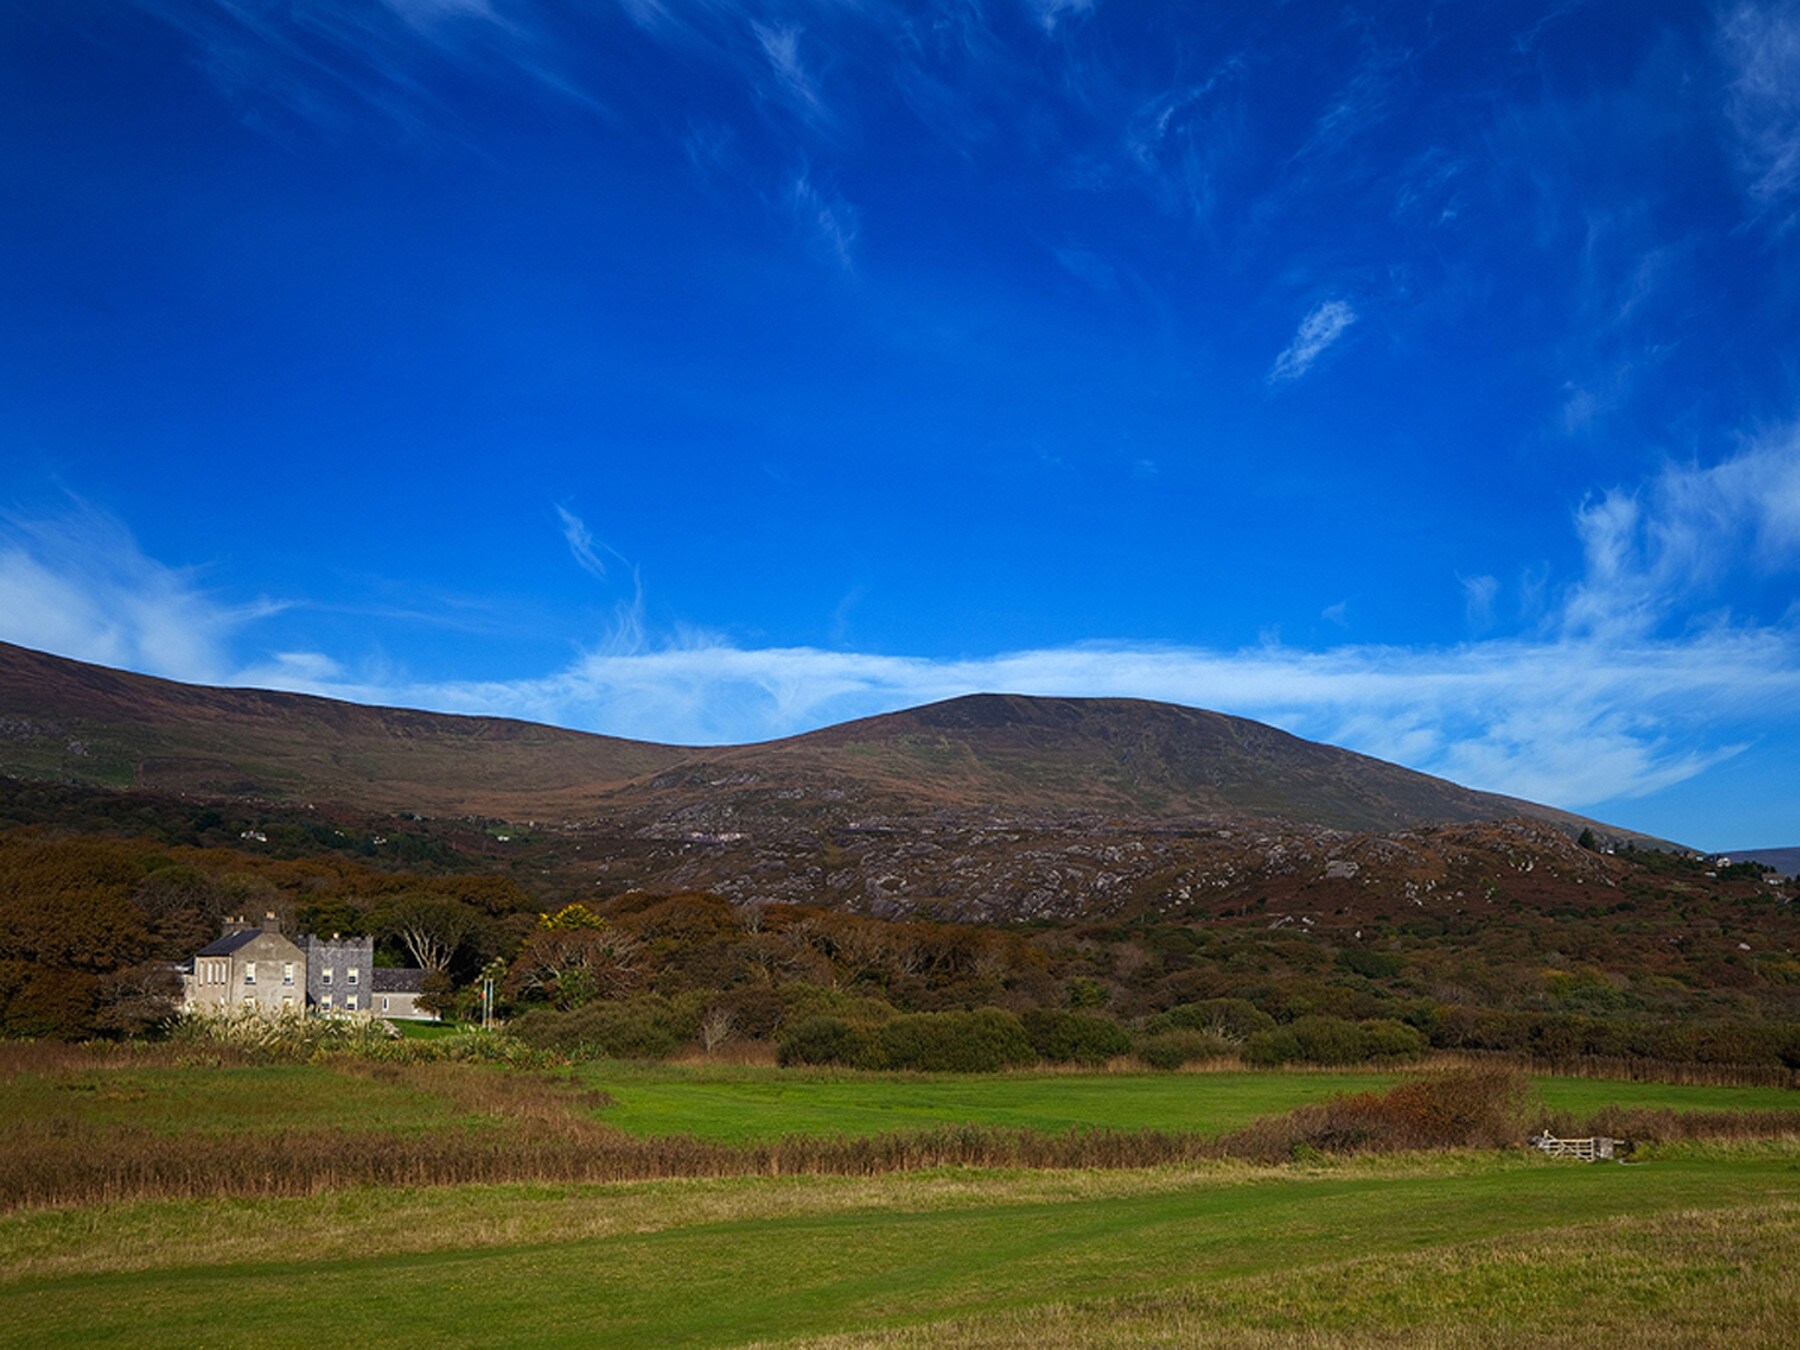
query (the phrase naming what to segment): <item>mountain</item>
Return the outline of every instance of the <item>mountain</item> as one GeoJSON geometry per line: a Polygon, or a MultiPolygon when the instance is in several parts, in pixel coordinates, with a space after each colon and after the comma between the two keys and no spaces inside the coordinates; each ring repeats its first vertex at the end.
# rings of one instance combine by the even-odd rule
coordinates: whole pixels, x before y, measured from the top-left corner
{"type": "Polygon", "coordinates": [[[559,729],[515,720],[365,706],[301,694],[185,685],[0,644],[0,773],[216,797],[333,803],[364,810],[559,820],[614,812],[715,820],[823,814],[834,819],[937,811],[1078,812],[1152,820],[1235,814],[1340,830],[1387,830],[1514,817],[1537,819],[1573,833],[1588,825],[1620,839],[1640,838],[1550,807],[1469,789],[1360,754],[1308,741],[1247,719],[1152,701],[980,694],[834,726],[781,740],[735,747],[685,748],[559,729]]]}
{"type": "Polygon", "coordinates": [[[1175,705],[1128,699],[1089,699],[980,694],[838,725],[788,739],[719,751],[693,751],[683,763],[622,795],[682,792],[746,811],[775,814],[801,790],[838,791],[861,806],[893,813],[944,808],[1034,812],[1074,811],[1159,821],[1230,813],[1343,830],[1384,830],[1515,817],[1535,818],[1575,833],[1594,822],[1535,803],[1476,791],[1367,756],[1309,741],[1247,719],[1175,705]]]}
{"type": "Polygon", "coordinates": [[[1734,863],[1757,862],[1769,867],[1779,874],[1790,877],[1800,876],[1800,847],[1779,847],[1728,851],[1727,855],[1734,863]]]}
{"type": "Polygon", "coordinates": [[[210,797],[332,802],[367,810],[519,816],[556,813],[560,805],[676,763],[686,752],[679,749],[498,718],[448,716],[408,710],[365,706],[299,694],[195,686],[101,667],[0,643],[0,773],[210,797]]]}
{"type": "MultiPolygon", "coordinates": [[[[195,799],[229,804],[230,838],[255,849],[357,848],[367,856],[462,858],[460,865],[502,870],[555,896],[708,888],[739,903],[797,902],[879,914],[1005,921],[1150,914],[1214,915],[1270,906],[1317,921],[1369,912],[1372,904],[1482,906],[1504,872],[1515,890],[1558,905],[1617,884],[1623,863],[1574,844],[1584,828],[1606,847],[1668,845],[1535,803],[1481,792],[1226,714],[1146,701],[979,694],[744,747],[683,748],[568,731],[516,721],[367,707],[303,695],[187,686],[0,645],[0,771],[26,792],[27,780],[132,788],[191,816],[195,799]],[[535,829],[483,828],[471,819],[538,823],[535,829]]],[[[71,810],[95,821],[106,813],[91,803],[71,810]]],[[[14,819],[51,820],[41,804],[14,819]]]]}

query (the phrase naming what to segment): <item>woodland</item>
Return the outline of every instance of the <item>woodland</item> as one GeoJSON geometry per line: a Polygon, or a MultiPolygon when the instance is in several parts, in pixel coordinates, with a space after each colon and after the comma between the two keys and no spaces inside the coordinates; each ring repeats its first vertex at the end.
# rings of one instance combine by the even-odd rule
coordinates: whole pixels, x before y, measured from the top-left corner
{"type": "Polygon", "coordinates": [[[156,1036],[168,1028],[178,987],[173,966],[212,939],[227,916],[276,914],[289,934],[369,933],[378,939],[377,960],[426,968],[428,1003],[448,1019],[476,1019],[483,977],[491,978],[499,1014],[523,1041],[576,1058],[670,1058],[691,1050],[772,1056],[784,1063],[952,1071],[1134,1059],[1157,1070],[1230,1057],[1255,1065],[1405,1063],[1433,1051],[1499,1054],[1544,1065],[1603,1060],[1642,1066],[1731,1066],[1783,1079],[1800,1067],[1800,963],[1791,950],[1793,888],[1759,867],[1661,852],[1626,853],[1624,883],[1593,892],[1587,905],[1510,902],[1502,889],[1479,913],[1416,912],[1347,927],[1295,921],[1253,901],[1201,919],[1168,920],[1152,912],[1002,925],[885,918],[817,905],[735,902],[712,892],[617,888],[578,894],[551,867],[498,863],[465,840],[491,837],[492,822],[324,821],[218,803],[8,780],[0,797],[0,1035],[66,1038],[156,1036]]]}

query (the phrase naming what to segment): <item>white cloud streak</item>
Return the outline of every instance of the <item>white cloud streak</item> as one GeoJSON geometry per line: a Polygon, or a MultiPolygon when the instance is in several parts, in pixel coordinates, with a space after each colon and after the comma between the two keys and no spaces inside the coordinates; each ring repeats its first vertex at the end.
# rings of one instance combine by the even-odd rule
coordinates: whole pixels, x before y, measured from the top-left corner
{"type": "Polygon", "coordinates": [[[443,71],[505,73],[556,97],[596,109],[600,104],[561,70],[559,44],[542,22],[541,12],[516,4],[499,13],[492,0],[381,0],[377,3],[344,4],[336,0],[289,0],[279,5],[238,0],[125,0],[130,5],[185,36],[197,50],[200,67],[219,91],[253,123],[265,123],[267,110],[277,108],[304,122],[343,129],[370,112],[411,138],[455,135],[454,120],[438,90],[443,71]]]}
{"type": "Polygon", "coordinates": [[[1276,358],[1267,377],[1271,385],[1294,381],[1304,376],[1322,354],[1342,337],[1343,333],[1357,321],[1358,315],[1348,303],[1340,300],[1329,300],[1318,305],[1302,319],[1292,341],[1276,358]]]}
{"type": "Polygon", "coordinates": [[[855,247],[861,227],[861,214],[858,208],[833,191],[814,182],[808,173],[795,174],[788,186],[786,200],[793,219],[810,250],[819,258],[847,272],[855,268],[855,247]]]}
{"type": "Polygon", "coordinates": [[[78,502],[64,515],[42,518],[0,515],[0,639],[87,661],[198,682],[233,682],[240,672],[230,653],[233,638],[247,626],[284,608],[267,598],[232,604],[206,589],[196,569],[171,567],[145,556],[128,530],[116,519],[78,502]]]}
{"type": "Polygon", "coordinates": [[[1716,44],[1729,81],[1726,108],[1747,193],[1759,212],[1777,215],[1779,225],[1791,221],[1796,196],[1800,196],[1800,4],[1790,3],[1729,5],[1721,12],[1716,44]]]}
{"type": "Polygon", "coordinates": [[[555,507],[566,544],[578,565],[597,579],[607,579],[607,568],[598,550],[614,551],[604,544],[598,545],[583,520],[565,507],[559,504],[555,507]]]}
{"type": "Polygon", "coordinates": [[[1670,465],[1638,490],[1612,489],[1582,504],[1575,521],[1585,556],[1584,577],[1568,598],[1562,620],[1570,633],[1600,636],[1634,636],[1650,633],[1710,596],[1727,573],[1744,567],[1765,576],[1793,568],[1800,559],[1800,426],[1790,426],[1750,443],[1736,455],[1714,466],[1670,465]]]}
{"type": "Polygon", "coordinates": [[[818,126],[830,122],[830,115],[814,79],[803,63],[800,52],[801,28],[796,25],[771,26],[752,21],[751,28],[775,78],[775,91],[779,99],[805,122],[818,126]]]}
{"type": "Polygon", "coordinates": [[[1092,12],[1095,6],[1095,0],[1026,0],[1026,7],[1041,28],[1048,34],[1054,33],[1060,25],[1069,20],[1084,17],[1092,12]]]}

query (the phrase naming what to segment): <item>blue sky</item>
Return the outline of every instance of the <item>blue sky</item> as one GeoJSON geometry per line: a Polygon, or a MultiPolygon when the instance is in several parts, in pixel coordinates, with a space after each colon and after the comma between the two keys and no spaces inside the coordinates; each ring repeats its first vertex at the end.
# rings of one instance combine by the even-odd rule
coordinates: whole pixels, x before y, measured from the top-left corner
{"type": "Polygon", "coordinates": [[[1120,0],[738,3],[733,0],[76,0],[0,13],[0,638],[183,680],[266,685],[693,743],[757,739],[977,689],[1157,697],[1236,712],[1443,775],[1714,848],[1800,843],[1800,6],[1793,3],[1122,4],[1120,0]]]}

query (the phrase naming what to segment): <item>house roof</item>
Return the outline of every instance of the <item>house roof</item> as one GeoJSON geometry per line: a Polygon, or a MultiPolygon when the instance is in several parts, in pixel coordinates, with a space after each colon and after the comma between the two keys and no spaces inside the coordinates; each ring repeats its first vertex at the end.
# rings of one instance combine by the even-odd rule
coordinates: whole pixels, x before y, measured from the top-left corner
{"type": "Polygon", "coordinates": [[[263,935],[261,930],[250,929],[229,934],[217,939],[196,953],[197,956],[224,956],[235,952],[263,935]]]}
{"type": "Polygon", "coordinates": [[[377,967],[372,970],[372,991],[376,993],[409,993],[416,994],[422,992],[424,970],[411,968],[385,968],[377,967]]]}

